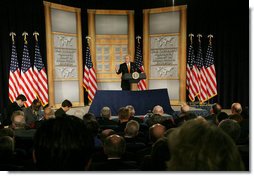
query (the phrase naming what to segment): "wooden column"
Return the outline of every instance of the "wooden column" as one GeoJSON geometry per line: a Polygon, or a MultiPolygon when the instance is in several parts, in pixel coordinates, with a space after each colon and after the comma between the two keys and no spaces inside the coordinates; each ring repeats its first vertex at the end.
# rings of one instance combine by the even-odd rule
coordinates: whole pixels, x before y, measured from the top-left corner
{"type": "Polygon", "coordinates": [[[186,13],[186,6],[182,6],[180,12],[181,12],[180,17],[180,32],[179,41],[179,45],[180,51],[179,49],[180,67],[180,71],[179,75],[180,79],[180,96],[179,98],[180,102],[178,103],[182,104],[182,103],[186,102],[186,34],[186,26],[187,22],[186,13]]]}
{"type": "Polygon", "coordinates": [[[82,38],[81,21],[81,10],[79,9],[77,9],[76,14],[77,30],[77,48],[78,64],[78,70],[79,86],[79,96],[80,100],[79,102],[79,106],[84,106],[84,96],[83,79],[83,62],[82,45],[82,38]]]}
{"type": "Polygon", "coordinates": [[[55,105],[54,92],[54,82],[53,77],[54,79],[53,62],[53,50],[51,46],[53,45],[51,35],[51,18],[50,5],[51,3],[44,1],[44,6],[45,18],[46,36],[46,40],[47,46],[46,44],[47,58],[47,67],[48,85],[52,85],[50,86],[48,86],[49,96],[49,105],[51,106],[55,105]]]}
{"type": "Polygon", "coordinates": [[[94,68],[96,71],[96,42],[95,25],[95,10],[88,10],[88,34],[90,38],[91,36],[90,44],[90,48],[91,56],[94,68]]]}
{"type": "Polygon", "coordinates": [[[149,41],[149,10],[143,10],[143,56],[144,68],[146,75],[146,81],[147,89],[149,89],[149,77],[150,73],[149,64],[150,60],[149,62],[149,52],[150,54],[149,49],[150,48],[149,41]]]}

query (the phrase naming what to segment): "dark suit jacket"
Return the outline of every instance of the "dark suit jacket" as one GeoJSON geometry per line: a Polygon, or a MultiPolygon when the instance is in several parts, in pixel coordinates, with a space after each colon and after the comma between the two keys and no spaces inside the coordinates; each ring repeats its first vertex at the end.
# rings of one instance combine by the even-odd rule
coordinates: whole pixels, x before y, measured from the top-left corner
{"type": "MultiPolygon", "coordinates": [[[[122,73],[122,77],[125,73],[128,73],[128,68],[126,63],[122,63],[122,65],[121,63],[119,69],[117,73],[118,74],[122,73]]],[[[122,78],[121,82],[121,86],[122,90],[129,90],[131,89],[130,84],[128,80],[123,80],[122,78]]],[[[140,73],[141,72],[140,69],[137,68],[134,62],[130,62],[130,73],[132,73],[136,71],[140,73]]]]}
{"type": "Polygon", "coordinates": [[[61,107],[55,111],[55,117],[61,117],[66,115],[66,113],[61,107]]]}

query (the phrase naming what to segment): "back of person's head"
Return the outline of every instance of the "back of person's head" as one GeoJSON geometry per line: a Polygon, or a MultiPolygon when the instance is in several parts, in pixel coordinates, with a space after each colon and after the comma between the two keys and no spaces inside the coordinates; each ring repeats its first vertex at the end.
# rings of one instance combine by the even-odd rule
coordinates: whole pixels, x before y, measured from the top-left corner
{"type": "Polygon", "coordinates": [[[9,128],[4,128],[0,129],[0,137],[7,136],[11,137],[12,139],[14,137],[14,133],[13,129],[9,128]]]}
{"type": "Polygon", "coordinates": [[[102,131],[100,135],[100,138],[103,143],[104,143],[106,138],[111,135],[116,134],[116,132],[112,129],[106,129],[102,131]]]}
{"type": "Polygon", "coordinates": [[[236,142],[240,136],[241,131],[241,127],[240,126],[237,122],[237,121],[231,119],[227,119],[222,121],[221,121],[218,126],[220,128],[227,134],[236,142]]]}
{"type": "Polygon", "coordinates": [[[38,99],[34,99],[31,105],[32,109],[36,111],[38,111],[41,107],[41,103],[38,99]]]}
{"type": "Polygon", "coordinates": [[[152,114],[146,122],[147,126],[150,127],[155,124],[160,123],[162,123],[165,119],[165,118],[161,116],[163,115],[157,114],[152,114]]]}
{"type": "Polygon", "coordinates": [[[231,106],[231,113],[234,114],[241,114],[242,110],[242,107],[240,103],[233,103],[231,106]]]}
{"type": "Polygon", "coordinates": [[[93,136],[97,136],[97,135],[99,132],[100,127],[98,122],[94,119],[92,119],[88,121],[87,120],[86,125],[87,129],[90,131],[93,136]]]}
{"type": "Polygon", "coordinates": [[[111,115],[111,109],[108,107],[103,107],[101,110],[101,114],[100,112],[101,117],[106,119],[110,119],[111,115]]]}
{"type": "Polygon", "coordinates": [[[169,150],[168,141],[166,137],[163,137],[159,139],[152,145],[151,157],[152,159],[152,164],[153,170],[160,171],[162,171],[166,170],[167,166],[166,165],[166,160],[167,162],[170,158],[170,152],[169,150]]]}
{"type": "Polygon", "coordinates": [[[236,146],[233,140],[225,133],[221,129],[214,125],[207,122],[205,123],[201,123],[195,120],[191,120],[186,122],[180,127],[175,130],[170,134],[168,138],[171,157],[168,163],[168,170],[175,171],[173,170],[180,171],[240,171],[244,170],[243,162],[236,146]]]}
{"type": "Polygon", "coordinates": [[[45,108],[44,111],[44,118],[47,120],[51,118],[55,118],[55,113],[53,109],[49,107],[47,108],[45,108]]]}
{"type": "Polygon", "coordinates": [[[96,120],[95,115],[92,113],[89,112],[87,113],[83,116],[83,120],[86,124],[88,121],[95,120],[96,120]]]}
{"type": "Polygon", "coordinates": [[[211,109],[212,113],[217,114],[221,112],[221,108],[222,109],[220,104],[216,103],[212,105],[211,109]]]}
{"type": "Polygon", "coordinates": [[[163,137],[166,130],[165,126],[162,125],[158,123],[159,124],[155,124],[149,128],[149,133],[150,139],[153,143],[156,142],[159,138],[163,137]]]}
{"type": "Polygon", "coordinates": [[[27,101],[26,97],[22,94],[21,94],[17,96],[16,100],[27,101]]]}
{"type": "Polygon", "coordinates": [[[7,158],[5,157],[10,157],[14,152],[14,139],[12,137],[8,136],[3,136],[1,137],[0,138],[0,155],[1,159],[9,159],[7,158]]]}
{"type": "Polygon", "coordinates": [[[134,120],[130,120],[126,125],[125,130],[125,137],[134,137],[138,135],[139,129],[140,126],[138,122],[134,120]]]}
{"type": "Polygon", "coordinates": [[[120,121],[128,121],[128,120],[130,116],[130,114],[129,109],[128,109],[125,107],[121,107],[118,112],[118,116],[120,121]]]}
{"type": "Polygon", "coordinates": [[[134,116],[135,114],[135,110],[133,106],[131,105],[127,105],[126,108],[129,109],[130,115],[130,116],[134,116]]]}
{"type": "Polygon", "coordinates": [[[85,170],[85,168],[89,162],[94,145],[92,136],[87,129],[83,121],[77,117],[73,116],[69,116],[67,117],[50,119],[44,122],[37,130],[34,137],[34,161],[38,170],[53,171],[53,170],[57,171],[70,170],[68,171],[77,170],[85,170]]]}
{"type": "Polygon", "coordinates": [[[153,114],[156,114],[163,115],[164,113],[163,107],[159,105],[156,105],[153,109],[153,114]]]}
{"type": "Polygon", "coordinates": [[[229,117],[229,119],[232,119],[238,122],[238,123],[242,121],[243,118],[242,117],[240,114],[230,114],[229,117]]]}
{"type": "Polygon", "coordinates": [[[190,106],[186,104],[183,104],[180,109],[181,113],[185,113],[189,111],[190,111],[190,106]]]}
{"type": "Polygon", "coordinates": [[[221,121],[229,118],[228,114],[224,112],[219,112],[221,113],[218,113],[216,117],[217,121],[216,124],[218,125],[221,121]]]}
{"type": "Polygon", "coordinates": [[[104,144],[104,152],[108,157],[112,157],[121,158],[121,156],[125,153],[126,143],[123,137],[122,137],[118,135],[115,134],[108,136],[105,141],[104,144]]]}
{"type": "Polygon", "coordinates": [[[63,107],[67,107],[71,108],[72,106],[72,105],[71,101],[70,101],[66,99],[62,102],[61,106],[63,107]]]}
{"type": "Polygon", "coordinates": [[[26,125],[25,119],[24,112],[19,110],[18,111],[14,111],[11,117],[12,125],[11,125],[13,129],[20,129],[25,128],[25,123],[26,125]]]}

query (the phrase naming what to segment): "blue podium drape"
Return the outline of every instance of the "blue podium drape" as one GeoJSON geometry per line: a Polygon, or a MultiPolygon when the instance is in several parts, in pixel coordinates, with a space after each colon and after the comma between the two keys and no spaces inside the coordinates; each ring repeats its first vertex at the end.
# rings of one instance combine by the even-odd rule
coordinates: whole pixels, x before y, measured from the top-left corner
{"type": "Polygon", "coordinates": [[[123,107],[127,105],[132,105],[135,109],[136,113],[134,114],[138,115],[142,115],[146,114],[149,110],[152,110],[154,106],[159,105],[163,107],[165,113],[170,114],[174,114],[174,110],[171,107],[167,89],[156,89],[152,90],[139,91],[135,91],[101,90],[97,90],[93,101],[90,107],[89,112],[94,113],[96,117],[100,116],[100,112],[101,110],[104,106],[108,106],[111,110],[112,116],[116,116],[118,113],[119,108],[123,107]]]}

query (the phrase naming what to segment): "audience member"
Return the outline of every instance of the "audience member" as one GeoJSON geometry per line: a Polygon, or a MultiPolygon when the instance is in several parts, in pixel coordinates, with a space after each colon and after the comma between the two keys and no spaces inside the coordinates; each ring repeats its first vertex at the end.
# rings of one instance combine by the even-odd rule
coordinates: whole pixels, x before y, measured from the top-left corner
{"type": "Polygon", "coordinates": [[[110,119],[111,117],[111,109],[108,107],[103,107],[101,110],[100,116],[101,117],[97,118],[98,123],[99,123],[101,128],[103,129],[107,129],[110,128],[115,129],[117,126],[117,122],[110,119]]]}
{"type": "Polygon", "coordinates": [[[156,124],[155,124],[149,128],[149,133],[151,142],[154,143],[160,138],[163,137],[166,130],[166,128],[162,125],[158,123],[156,124]]]}
{"type": "Polygon", "coordinates": [[[60,108],[56,110],[55,115],[56,119],[57,117],[61,117],[65,116],[67,111],[69,111],[72,106],[72,103],[68,100],[67,99],[63,101],[60,108]]]}
{"type": "Polygon", "coordinates": [[[40,101],[37,99],[35,99],[32,103],[30,107],[24,109],[25,120],[28,127],[29,126],[31,128],[35,128],[35,121],[39,121],[42,117],[42,113],[38,112],[40,111],[42,107],[40,101]]]}
{"type": "Polygon", "coordinates": [[[129,121],[130,120],[134,120],[138,122],[138,123],[142,123],[143,121],[143,119],[136,117],[135,116],[135,108],[131,105],[127,105],[126,108],[129,109],[130,115],[129,121]]]}
{"type": "Polygon", "coordinates": [[[229,118],[228,114],[224,112],[220,112],[219,114],[218,112],[216,119],[216,123],[214,123],[218,126],[221,121],[229,118]]]}
{"type": "Polygon", "coordinates": [[[234,114],[241,114],[242,110],[242,107],[240,103],[233,103],[231,106],[231,113],[234,114]]]}
{"type": "Polygon", "coordinates": [[[220,113],[222,108],[220,104],[216,103],[214,104],[213,104],[210,110],[210,116],[209,114],[206,118],[208,121],[213,123],[216,124],[216,116],[220,113]]]}
{"type": "Polygon", "coordinates": [[[237,121],[230,119],[224,119],[226,120],[222,120],[219,124],[218,127],[220,128],[227,134],[228,134],[236,143],[239,137],[240,137],[241,129],[240,125],[237,122],[237,121]]]}
{"type": "Polygon", "coordinates": [[[89,162],[93,149],[93,141],[92,136],[87,130],[85,125],[82,120],[77,117],[73,116],[51,119],[45,121],[37,131],[34,137],[34,161],[38,170],[51,171],[61,171],[68,170],[66,171],[82,170],[86,170],[89,166],[89,162]]]}
{"type": "Polygon", "coordinates": [[[15,101],[8,106],[7,109],[7,116],[5,120],[4,118],[3,124],[6,126],[11,125],[12,121],[11,122],[11,117],[13,113],[14,112],[20,110],[18,111],[22,111],[23,106],[24,108],[24,104],[27,100],[26,97],[22,94],[20,94],[16,99],[16,101],[15,101]]]}
{"type": "Polygon", "coordinates": [[[116,130],[118,132],[124,132],[124,130],[128,121],[129,121],[130,116],[129,109],[128,109],[124,107],[123,107],[119,109],[118,114],[119,121],[118,124],[118,128],[114,130],[116,130]]]}
{"type": "Polygon", "coordinates": [[[218,127],[207,122],[202,122],[194,120],[189,120],[172,132],[169,136],[169,146],[171,155],[170,160],[168,163],[168,170],[175,171],[244,171],[244,166],[241,157],[235,144],[233,140],[225,133],[218,127]]]}
{"type": "Polygon", "coordinates": [[[95,120],[96,122],[96,118],[94,114],[89,112],[87,113],[83,116],[83,120],[85,124],[92,120],[95,120]]]}
{"type": "Polygon", "coordinates": [[[108,137],[107,137],[104,144],[104,151],[107,156],[107,160],[104,162],[93,163],[92,168],[92,170],[99,171],[127,171],[138,170],[137,165],[137,163],[133,161],[124,161],[122,158],[122,156],[125,152],[126,144],[124,138],[118,135],[112,135],[108,137]]]}

